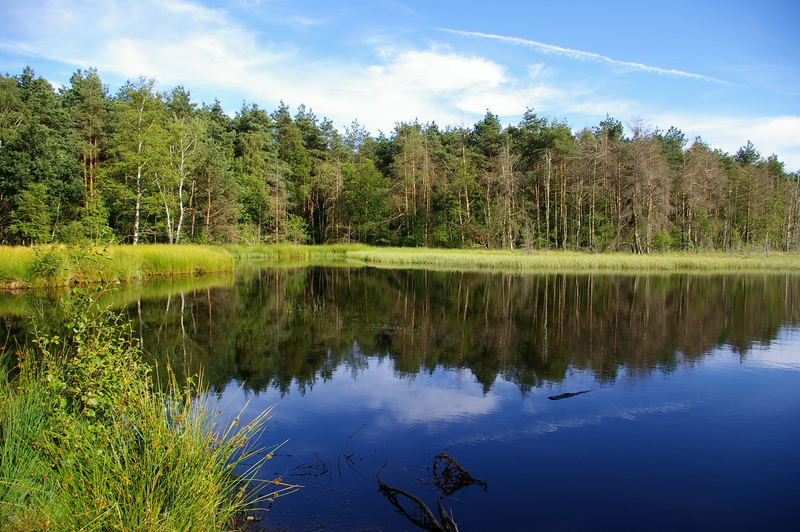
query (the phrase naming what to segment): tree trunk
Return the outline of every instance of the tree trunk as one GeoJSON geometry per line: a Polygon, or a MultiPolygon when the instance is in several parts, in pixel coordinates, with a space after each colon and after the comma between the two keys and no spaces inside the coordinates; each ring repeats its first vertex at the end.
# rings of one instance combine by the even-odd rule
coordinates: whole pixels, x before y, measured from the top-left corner
{"type": "MultiPolygon", "coordinates": [[[[136,191],[135,212],[134,216],[133,245],[138,245],[139,240],[140,218],[141,196],[142,198],[141,181],[142,166],[141,164],[137,166],[136,183],[136,191]]],[[[141,147],[141,141],[139,145],[141,147]]]]}

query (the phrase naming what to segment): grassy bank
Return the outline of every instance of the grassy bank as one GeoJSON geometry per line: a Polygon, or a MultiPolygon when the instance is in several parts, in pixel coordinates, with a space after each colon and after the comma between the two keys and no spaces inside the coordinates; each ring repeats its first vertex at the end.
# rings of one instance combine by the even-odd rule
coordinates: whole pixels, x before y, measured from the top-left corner
{"type": "Polygon", "coordinates": [[[277,244],[257,246],[148,245],[89,248],[59,246],[21,247],[0,247],[0,287],[19,288],[133,280],[164,276],[176,276],[233,270],[236,262],[263,258],[277,264],[372,265],[376,266],[418,268],[533,271],[627,271],[658,272],[681,271],[748,271],[800,271],[800,255],[787,253],[722,253],[716,252],[647,254],[550,251],[407,248],[381,248],[362,245],[300,245],[277,244]]]}
{"type": "Polygon", "coordinates": [[[380,249],[355,250],[347,254],[348,258],[371,264],[400,265],[418,265],[442,267],[466,267],[483,269],[555,270],[622,271],[680,271],[697,270],[720,271],[777,271],[800,270],[800,256],[793,254],[772,254],[768,256],[763,254],[699,253],[682,253],[648,254],[614,253],[598,254],[562,251],[538,251],[534,252],[503,250],[448,250],[388,248],[380,249]]]}
{"type": "Polygon", "coordinates": [[[476,250],[418,248],[381,248],[358,245],[316,246],[293,246],[284,245],[244,248],[230,248],[237,256],[260,257],[276,260],[298,258],[313,259],[333,259],[350,263],[392,267],[428,267],[432,268],[537,271],[783,271],[800,271],[800,255],[781,253],[764,254],[748,253],[718,253],[714,252],[649,254],[645,255],[628,253],[593,253],[564,251],[476,250]]]}
{"type": "Polygon", "coordinates": [[[257,485],[248,479],[270,455],[249,443],[262,432],[268,412],[244,426],[215,427],[215,419],[196,398],[201,395],[195,385],[173,383],[169,390],[156,389],[136,343],[130,337],[130,326],[117,316],[99,309],[92,301],[82,296],[71,302],[69,328],[60,336],[39,337],[34,352],[17,353],[18,366],[0,365],[0,530],[143,530],[154,531],[230,529],[240,512],[267,497],[275,497],[288,487],[268,482],[257,485]]]}
{"type": "Polygon", "coordinates": [[[360,244],[338,244],[316,245],[271,244],[258,246],[228,245],[224,247],[239,259],[254,258],[263,258],[288,261],[293,260],[324,260],[343,261],[351,254],[359,251],[376,250],[383,249],[360,244]]]}
{"type": "Polygon", "coordinates": [[[194,275],[201,273],[229,271],[234,267],[234,256],[226,249],[214,246],[186,245],[175,246],[165,245],[111,246],[102,248],[69,247],[61,245],[30,247],[0,247],[0,283],[9,288],[22,288],[34,286],[54,286],[86,283],[124,281],[160,276],[194,275]]]}

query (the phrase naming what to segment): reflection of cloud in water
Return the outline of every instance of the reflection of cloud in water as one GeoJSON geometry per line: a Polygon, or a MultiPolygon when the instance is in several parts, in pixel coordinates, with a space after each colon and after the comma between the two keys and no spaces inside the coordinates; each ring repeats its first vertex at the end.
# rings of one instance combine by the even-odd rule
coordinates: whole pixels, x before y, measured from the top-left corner
{"type": "Polygon", "coordinates": [[[776,369],[780,369],[800,371],[800,328],[785,328],[777,339],[768,346],[760,346],[755,348],[747,354],[746,361],[748,365],[761,368],[776,369]]]}
{"type": "Polygon", "coordinates": [[[370,363],[370,374],[363,384],[338,391],[343,394],[349,395],[371,410],[378,411],[392,419],[383,419],[382,422],[419,423],[454,420],[461,418],[482,415],[497,411],[501,399],[494,393],[484,395],[481,386],[471,377],[458,377],[448,372],[444,378],[439,371],[434,375],[417,375],[412,383],[397,379],[392,364],[378,364],[370,363]]]}
{"type": "Polygon", "coordinates": [[[240,383],[233,381],[227,385],[219,397],[209,397],[209,408],[222,409],[232,417],[244,410],[244,418],[255,415],[268,406],[277,405],[276,414],[280,417],[296,417],[293,412],[297,409],[308,415],[340,414],[349,410],[366,410],[375,413],[372,423],[383,425],[429,423],[448,421],[458,421],[499,411],[502,398],[501,388],[513,393],[517,389],[510,383],[499,383],[492,392],[484,395],[482,387],[468,371],[435,370],[432,374],[421,373],[409,378],[399,378],[391,361],[370,359],[359,371],[359,377],[355,378],[347,367],[340,367],[331,379],[302,396],[295,388],[282,398],[272,389],[256,395],[242,388],[240,383]]]}
{"type": "Polygon", "coordinates": [[[737,353],[730,346],[721,347],[713,353],[721,356],[712,356],[704,360],[704,365],[710,367],[729,367],[734,366],[738,369],[742,366],[753,369],[775,369],[800,371],[800,327],[783,327],[775,338],[767,343],[761,342],[754,342],[750,348],[743,353],[737,353]]]}
{"type": "Polygon", "coordinates": [[[619,419],[632,421],[639,417],[654,414],[670,413],[688,410],[692,403],[688,401],[681,401],[677,402],[668,402],[648,407],[627,408],[619,411],[581,417],[573,417],[555,421],[540,421],[531,427],[466,438],[452,443],[474,443],[484,441],[497,441],[519,439],[517,438],[553,433],[565,429],[571,429],[600,424],[607,420],[619,419]]]}

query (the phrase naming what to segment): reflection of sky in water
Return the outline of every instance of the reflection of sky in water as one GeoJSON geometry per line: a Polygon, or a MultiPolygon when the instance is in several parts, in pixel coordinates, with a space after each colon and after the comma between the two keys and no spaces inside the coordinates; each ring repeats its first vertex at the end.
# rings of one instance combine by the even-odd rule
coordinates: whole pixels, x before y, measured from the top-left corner
{"type": "Polygon", "coordinates": [[[780,336],[767,345],[757,344],[748,352],[743,364],[749,367],[759,367],[800,371],[800,337],[800,328],[784,328],[781,332],[780,336]]]}
{"type": "Polygon", "coordinates": [[[499,378],[487,393],[468,370],[439,369],[399,378],[390,359],[367,358],[356,374],[342,366],[303,395],[294,386],[282,399],[277,391],[247,393],[231,383],[220,398],[227,412],[237,411],[249,399],[245,419],[277,402],[272,423],[262,439],[266,444],[289,440],[265,472],[307,486],[299,493],[278,501],[268,520],[300,530],[321,526],[334,530],[369,529],[378,523],[386,530],[408,530],[408,525],[376,492],[375,475],[433,501],[431,487],[420,484],[434,455],[446,450],[477,477],[490,482],[487,493],[472,487],[458,496],[463,504],[453,503],[462,530],[531,530],[530,504],[536,502],[538,528],[547,530],[680,529],[788,530],[796,498],[800,495],[800,395],[796,370],[800,368],[800,336],[797,329],[782,329],[775,341],[755,347],[743,357],[726,347],[718,348],[700,362],[670,373],[655,372],[648,378],[621,378],[612,384],[599,384],[589,371],[569,370],[563,383],[522,393],[515,384],[499,378]],[[582,390],[592,391],[556,402],[547,397],[582,390]],[[353,466],[344,462],[343,456],[352,456],[353,466]]]}

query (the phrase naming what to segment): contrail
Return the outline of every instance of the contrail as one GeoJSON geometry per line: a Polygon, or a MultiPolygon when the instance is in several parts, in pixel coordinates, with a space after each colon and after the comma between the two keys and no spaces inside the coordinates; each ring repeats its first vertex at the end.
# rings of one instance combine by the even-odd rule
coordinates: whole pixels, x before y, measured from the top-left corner
{"type": "Polygon", "coordinates": [[[702,80],[732,86],[736,86],[733,83],[716,78],[674,69],[667,69],[640,63],[617,60],[600,54],[553,45],[532,40],[515,37],[484,33],[443,28],[436,28],[441,31],[464,36],[492,39],[519,45],[537,48],[543,52],[557,54],[575,59],[606,63],[642,71],[702,80]]]}

